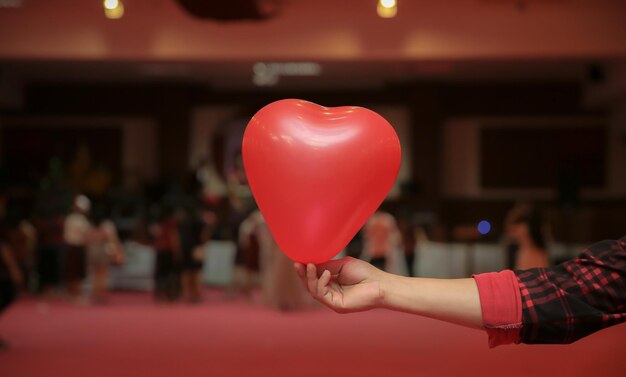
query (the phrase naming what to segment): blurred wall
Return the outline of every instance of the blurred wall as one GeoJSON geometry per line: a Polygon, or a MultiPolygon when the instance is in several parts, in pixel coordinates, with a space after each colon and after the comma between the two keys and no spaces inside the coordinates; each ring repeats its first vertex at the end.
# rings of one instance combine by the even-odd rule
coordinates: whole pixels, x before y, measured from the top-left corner
{"type": "Polygon", "coordinates": [[[626,4],[620,0],[570,1],[457,0],[442,2],[423,0],[401,1],[398,16],[389,22],[376,16],[375,2],[356,0],[285,1],[280,17],[264,22],[244,22],[227,25],[195,19],[186,14],[173,0],[145,1],[127,1],[125,15],[121,20],[112,21],[103,17],[102,1],[59,0],[55,1],[24,1],[22,8],[4,9],[0,13],[0,58],[20,59],[95,60],[131,60],[154,61],[198,60],[347,59],[441,59],[602,57],[626,54],[626,34],[623,29],[623,16],[626,12],[626,4]]]}
{"type": "MultiPolygon", "coordinates": [[[[626,146],[621,139],[623,131],[610,126],[610,118],[576,117],[527,118],[523,117],[504,119],[493,118],[463,118],[453,119],[446,121],[444,127],[442,193],[447,198],[502,199],[512,200],[519,199],[549,200],[555,197],[555,187],[537,188],[518,188],[498,189],[482,187],[480,180],[481,174],[480,170],[481,164],[480,131],[486,127],[490,129],[506,127],[524,127],[528,128],[557,127],[575,129],[582,126],[607,128],[607,145],[606,186],[601,188],[581,188],[581,199],[601,199],[622,198],[626,192],[626,171],[624,167],[626,146]]],[[[536,151],[522,149],[520,153],[532,153],[536,151]]]]}
{"type": "MultiPolygon", "coordinates": [[[[156,143],[157,139],[156,126],[151,120],[131,117],[104,117],[100,116],[90,117],[73,117],[64,115],[65,116],[12,116],[0,118],[0,135],[4,127],[10,126],[17,127],[25,127],[34,126],[38,128],[59,129],[69,128],[96,129],[107,128],[121,130],[121,164],[120,168],[124,171],[140,172],[142,177],[149,179],[155,178],[158,170],[157,163],[157,147],[156,143]]],[[[11,161],[2,161],[6,164],[11,164],[11,161]]],[[[3,153],[0,149],[0,157],[3,153]]]]}

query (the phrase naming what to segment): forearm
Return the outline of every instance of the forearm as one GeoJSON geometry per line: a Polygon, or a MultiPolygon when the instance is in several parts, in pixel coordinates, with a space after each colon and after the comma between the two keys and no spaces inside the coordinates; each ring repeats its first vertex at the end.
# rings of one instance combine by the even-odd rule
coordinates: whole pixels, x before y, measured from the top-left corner
{"type": "Polygon", "coordinates": [[[474,328],[483,328],[483,321],[479,293],[474,279],[438,279],[402,277],[388,274],[381,284],[383,296],[382,305],[389,309],[415,314],[461,325],[474,328]]]}

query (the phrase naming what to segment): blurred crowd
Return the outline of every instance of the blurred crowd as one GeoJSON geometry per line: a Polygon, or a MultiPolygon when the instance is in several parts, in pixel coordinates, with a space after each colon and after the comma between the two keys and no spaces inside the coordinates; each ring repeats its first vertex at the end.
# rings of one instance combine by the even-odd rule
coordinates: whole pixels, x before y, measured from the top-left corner
{"type": "Polygon", "coordinates": [[[62,296],[78,304],[106,304],[110,268],[124,265],[126,257],[124,246],[131,242],[144,245],[154,252],[153,283],[154,298],[158,302],[183,301],[193,303],[202,300],[202,274],[206,253],[210,253],[210,241],[229,241],[236,245],[232,281],[226,292],[229,297],[241,296],[253,298],[262,287],[262,301],[276,308],[290,310],[310,304],[293,273],[291,261],[282,254],[274,242],[252,197],[239,156],[227,174],[219,174],[213,165],[203,162],[183,179],[170,178],[145,183],[135,174],[126,174],[117,185],[112,184],[104,170],[82,174],[84,179],[76,179],[76,168],[63,169],[58,161],[51,160],[47,175],[29,185],[6,184],[0,199],[0,230],[2,257],[0,261],[1,303],[4,308],[14,299],[18,291],[25,291],[45,298],[62,296]],[[103,179],[91,179],[95,175],[103,179]]]}
{"type": "MultiPolygon", "coordinates": [[[[118,185],[104,190],[98,187],[105,179],[70,180],[51,162],[50,171],[30,195],[16,195],[16,190],[6,190],[0,201],[0,233],[2,243],[0,265],[0,304],[5,308],[15,297],[19,289],[47,297],[60,294],[75,303],[103,304],[107,302],[108,278],[110,267],[123,265],[125,261],[125,242],[134,242],[149,246],[155,252],[153,284],[154,299],[158,302],[182,301],[192,303],[201,301],[203,288],[201,275],[211,240],[230,241],[236,245],[232,281],[226,292],[226,296],[260,297],[265,304],[281,310],[294,310],[310,306],[311,302],[298,281],[291,262],[276,245],[262,216],[256,207],[239,157],[224,180],[211,163],[203,162],[183,182],[171,180],[148,184],[144,183],[135,175],[127,174],[118,185]]],[[[421,224],[410,211],[403,210],[397,217],[384,203],[341,254],[367,260],[380,269],[416,277],[417,253],[420,243],[440,241],[440,229],[436,224],[421,224]]],[[[510,255],[508,268],[525,268],[547,266],[549,262],[546,246],[546,229],[540,213],[529,204],[519,204],[511,209],[505,220],[503,241],[510,255]]],[[[478,238],[477,229],[456,229],[456,239],[472,242],[478,238]]]]}

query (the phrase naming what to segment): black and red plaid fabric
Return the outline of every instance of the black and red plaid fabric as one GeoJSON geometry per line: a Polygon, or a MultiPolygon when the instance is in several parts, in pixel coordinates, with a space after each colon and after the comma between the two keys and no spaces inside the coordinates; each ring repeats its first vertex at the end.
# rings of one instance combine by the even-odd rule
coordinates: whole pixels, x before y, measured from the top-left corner
{"type": "Polygon", "coordinates": [[[626,321],[626,236],[620,240],[608,240],[599,242],[587,248],[576,258],[552,268],[537,268],[524,271],[516,271],[522,298],[522,326],[520,337],[522,343],[570,343],[604,328],[626,321]]]}

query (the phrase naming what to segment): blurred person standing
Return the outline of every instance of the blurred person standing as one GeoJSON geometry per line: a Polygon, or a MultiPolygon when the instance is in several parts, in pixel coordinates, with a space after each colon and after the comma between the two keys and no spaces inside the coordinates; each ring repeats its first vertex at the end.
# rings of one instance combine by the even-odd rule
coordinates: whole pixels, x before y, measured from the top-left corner
{"type": "Polygon", "coordinates": [[[387,270],[388,258],[392,256],[392,252],[397,248],[400,242],[400,234],[394,218],[389,212],[378,211],[370,217],[366,223],[363,231],[364,245],[364,259],[369,258],[371,264],[382,270],[387,270]]]}
{"type": "Polygon", "coordinates": [[[505,226],[507,236],[517,247],[515,259],[515,270],[524,270],[532,268],[544,268],[550,266],[547,250],[545,226],[540,211],[532,206],[526,204],[522,204],[514,207],[507,215],[505,226]]]}
{"type": "MultiPolygon", "coordinates": [[[[6,246],[4,242],[0,241],[0,314],[5,311],[8,307],[16,298],[19,290],[23,285],[24,279],[14,254],[10,248],[6,246]]],[[[0,337],[0,350],[4,349],[8,347],[7,343],[0,337]]]]}
{"type": "Polygon", "coordinates": [[[261,285],[264,303],[273,308],[283,311],[293,311],[303,309],[311,306],[313,302],[310,296],[300,283],[297,275],[293,273],[293,261],[283,253],[274,240],[265,222],[261,217],[255,226],[254,232],[260,241],[260,265],[261,285]]]}
{"type": "Polygon", "coordinates": [[[226,182],[222,179],[214,165],[208,158],[204,158],[200,163],[196,171],[196,178],[201,186],[201,196],[203,204],[215,207],[219,206],[219,205],[224,198],[228,196],[228,187],[226,182]]]}
{"type": "Polygon", "coordinates": [[[236,293],[242,293],[245,295],[250,295],[252,287],[256,284],[260,267],[260,257],[262,242],[263,242],[257,229],[265,222],[262,215],[259,210],[255,210],[240,224],[238,235],[238,248],[235,263],[235,267],[232,286],[231,289],[236,293]]]}
{"type": "MultiPolygon", "coordinates": [[[[234,158],[233,164],[227,174],[229,212],[227,221],[230,234],[233,240],[238,240],[243,223],[256,208],[256,207],[247,179],[242,160],[241,153],[238,153],[234,158]]],[[[244,250],[238,249],[236,263],[242,263],[244,250]]]]}
{"type": "Polygon", "coordinates": [[[154,280],[155,284],[155,300],[159,302],[166,301],[174,301],[178,296],[178,283],[177,264],[180,259],[180,244],[177,220],[171,209],[166,209],[162,214],[159,223],[153,228],[154,238],[154,246],[156,251],[154,280]]]}
{"type": "Polygon", "coordinates": [[[92,285],[92,302],[100,304],[105,303],[107,298],[108,271],[111,264],[120,265],[123,261],[123,250],[117,234],[116,228],[113,222],[107,217],[103,206],[96,206],[93,212],[93,226],[86,235],[86,249],[87,253],[92,285]]]}
{"type": "MultiPolygon", "coordinates": [[[[8,247],[5,241],[6,235],[3,218],[0,221],[0,314],[5,311],[8,307],[16,298],[20,287],[22,287],[24,282],[24,278],[13,250],[8,247]]],[[[7,343],[0,338],[0,350],[8,348],[7,343]]],[[[0,198],[0,212],[3,212],[4,198],[0,198]]]]}
{"type": "Polygon", "coordinates": [[[188,209],[186,209],[179,221],[178,228],[182,260],[181,286],[183,299],[192,303],[201,301],[201,296],[202,284],[200,275],[203,267],[204,253],[203,247],[209,240],[211,236],[211,229],[215,221],[215,213],[204,211],[199,215],[188,209]]]}
{"type": "Polygon", "coordinates": [[[54,287],[60,283],[60,259],[63,246],[63,233],[64,219],[62,214],[49,213],[51,214],[40,214],[35,217],[34,223],[37,233],[38,238],[37,249],[37,263],[38,289],[40,293],[46,295],[54,287]]]}
{"type": "Polygon", "coordinates": [[[405,261],[407,266],[408,276],[416,276],[414,268],[415,266],[415,251],[417,244],[416,228],[413,225],[411,220],[409,216],[404,216],[399,219],[398,224],[399,231],[401,235],[402,239],[402,247],[404,254],[405,261]]]}
{"type": "Polygon", "coordinates": [[[251,208],[254,204],[254,200],[247,179],[244,167],[241,153],[238,153],[235,158],[235,162],[228,173],[227,180],[229,198],[231,205],[236,212],[243,213],[251,208]]]}
{"type": "Polygon", "coordinates": [[[5,234],[5,241],[8,248],[12,251],[22,275],[24,282],[24,287],[27,288],[33,287],[30,283],[34,282],[36,278],[35,263],[35,249],[37,241],[36,231],[30,221],[23,215],[23,211],[17,207],[9,208],[7,215],[7,220],[5,234]]]}
{"type": "Polygon", "coordinates": [[[75,300],[80,299],[80,284],[86,277],[86,271],[87,265],[85,248],[88,234],[92,227],[88,217],[91,207],[91,202],[86,196],[80,195],[74,199],[72,211],[65,219],[64,228],[64,237],[65,247],[63,269],[63,273],[69,295],[75,300]]]}

